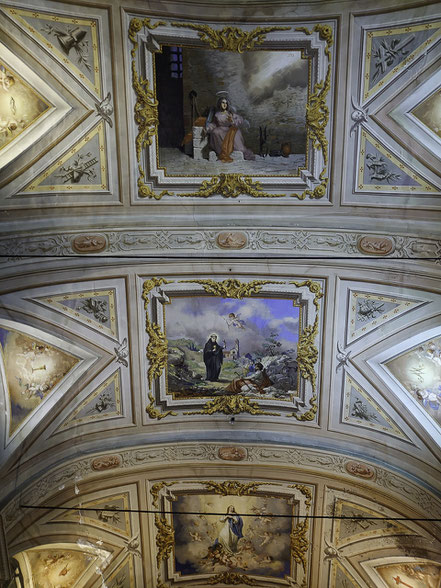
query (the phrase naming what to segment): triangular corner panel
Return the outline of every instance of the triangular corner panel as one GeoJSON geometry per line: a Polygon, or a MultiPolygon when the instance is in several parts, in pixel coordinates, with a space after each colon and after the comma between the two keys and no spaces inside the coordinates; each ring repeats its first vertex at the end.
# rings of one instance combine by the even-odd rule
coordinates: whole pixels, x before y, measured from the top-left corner
{"type": "Polygon", "coordinates": [[[81,402],[56,431],[58,432],[78,426],[86,424],[98,422],[124,416],[122,409],[121,378],[120,370],[118,369],[81,402]]]}
{"type": "Polygon", "coordinates": [[[1,375],[6,409],[4,422],[5,432],[5,447],[11,445],[8,451],[13,450],[14,439],[18,433],[28,434],[41,419],[45,412],[45,407],[48,403],[53,404],[52,398],[59,398],[96,360],[97,356],[67,341],[36,329],[8,321],[1,321],[0,327],[1,375]]]}
{"type": "Polygon", "coordinates": [[[330,588],[359,588],[359,585],[352,575],[343,565],[339,560],[333,559],[331,565],[331,575],[330,588]]]}
{"type": "Polygon", "coordinates": [[[410,347],[394,357],[383,362],[383,364],[399,383],[409,396],[420,405],[429,416],[441,427],[441,336],[437,336],[410,347]]]}
{"type": "Polygon", "coordinates": [[[60,14],[44,12],[38,9],[34,10],[8,7],[3,10],[35,40],[39,43],[65,67],[74,75],[76,79],[94,93],[98,97],[102,98],[102,86],[98,21],[95,19],[73,15],[60,14]]]}
{"type": "Polygon", "coordinates": [[[398,587],[405,588],[410,586],[413,588],[429,588],[441,586],[441,564],[437,561],[413,556],[401,557],[393,557],[393,562],[373,560],[373,562],[367,561],[363,562],[362,566],[370,572],[370,577],[379,585],[393,588],[398,587]]]}
{"type": "Polygon", "coordinates": [[[114,586],[120,588],[136,588],[136,583],[133,556],[129,555],[105,578],[106,585],[110,586],[114,586]]]}
{"type": "Polygon", "coordinates": [[[81,507],[67,510],[58,515],[49,522],[53,523],[62,522],[68,522],[86,524],[109,531],[128,538],[132,537],[132,528],[129,511],[127,512],[131,507],[129,491],[81,502],[81,507]]]}
{"type": "Polygon", "coordinates": [[[344,499],[337,499],[335,503],[334,512],[335,519],[333,543],[338,546],[369,538],[402,535],[416,535],[415,531],[410,529],[399,522],[394,521],[390,518],[383,518],[386,516],[384,512],[380,512],[344,499]]]}
{"type": "Polygon", "coordinates": [[[346,339],[348,345],[388,322],[403,315],[408,312],[424,305],[427,301],[379,293],[372,293],[354,290],[350,290],[349,295],[349,305],[347,331],[346,339]]]}
{"type": "Polygon", "coordinates": [[[397,425],[386,409],[381,407],[374,399],[353,377],[346,372],[344,382],[342,421],[344,423],[387,434],[397,437],[409,442],[410,440],[403,430],[397,425]]]}
{"type": "Polygon", "coordinates": [[[107,152],[105,134],[105,123],[101,121],[91,129],[78,141],[70,147],[35,178],[26,185],[19,194],[57,193],[62,192],[70,193],[77,192],[97,192],[109,190],[109,173],[107,161],[107,152]]]}
{"type": "MultiPolygon", "coordinates": [[[[428,130],[440,137],[441,137],[441,88],[429,95],[423,100],[418,102],[411,111],[411,114],[415,116],[428,130]]],[[[436,154],[439,157],[441,157],[439,150],[436,154]]],[[[441,75],[438,70],[438,76],[441,75]]],[[[441,79],[439,76],[437,80],[441,79]]]]}
{"type": "Polygon", "coordinates": [[[35,72],[33,66],[29,65],[7,48],[4,44],[0,43],[0,73],[2,78],[0,97],[0,110],[2,114],[0,124],[0,168],[4,167],[38,141],[61,121],[71,111],[71,105],[35,72]]]}
{"type": "Polygon", "coordinates": [[[397,155],[384,145],[363,127],[361,134],[359,157],[359,163],[357,172],[356,191],[360,192],[410,194],[435,194],[440,193],[440,189],[410,167],[397,155]]]}
{"type": "Polygon", "coordinates": [[[116,290],[113,288],[98,288],[97,289],[80,291],[33,298],[33,301],[55,310],[60,313],[74,319],[99,332],[112,337],[114,339],[118,339],[118,333],[116,303],[116,290]]]}
{"type": "Polygon", "coordinates": [[[20,565],[20,569],[23,574],[23,581],[25,586],[45,587],[54,586],[61,588],[85,586],[95,582],[96,572],[111,554],[105,550],[90,546],[80,548],[76,543],[49,543],[20,552],[15,556],[20,565]]]}
{"type": "Polygon", "coordinates": [[[364,75],[362,96],[363,102],[369,101],[380,89],[390,84],[403,70],[411,65],[431,47],[441,39],[441,21],[435,21],[417,24],[410,22],[405,25],[395,26],[374,30],[365,31],[364,75]]]}

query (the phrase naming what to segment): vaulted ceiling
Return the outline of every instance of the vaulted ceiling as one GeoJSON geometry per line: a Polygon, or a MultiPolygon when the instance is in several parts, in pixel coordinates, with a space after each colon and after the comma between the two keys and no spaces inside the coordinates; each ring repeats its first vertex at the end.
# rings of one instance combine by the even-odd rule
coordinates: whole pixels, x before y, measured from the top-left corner
{"type": "Polygon", "coordinates": [[[33,588],[204,588],[211,585],[310,588],[441,587],[440,515],[441,369],[440,203],[441,199],[441,3],[400,0],[286,2],[114,1],[74,2],[11,0],[0,8],[0,260],[1,274],[0,339],[2,564],[0,581],[33,588]],[[228,93],[236,126],[230,163],[218,161],[214,141],[202,131],[221,92],[228,93]],[[212,332],[222,348],[223,364],[206,358],[212,332]],[[269,380],[257,385],[260,367],[261,363],[269,380]],[[240,140],[256,155],[249,161],[240,140]]]}

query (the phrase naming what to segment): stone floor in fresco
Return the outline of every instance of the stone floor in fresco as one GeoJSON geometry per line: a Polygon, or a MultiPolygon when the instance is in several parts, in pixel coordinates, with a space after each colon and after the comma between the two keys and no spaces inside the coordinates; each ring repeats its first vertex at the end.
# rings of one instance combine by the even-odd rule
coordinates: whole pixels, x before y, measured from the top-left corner
{"type": "Polygon", "coordinates": [[[160,163],[161,167],[165,167],[167,175],[190,175],[211,176],[223,173],[238,173],[253,176],[278,175],[283,176],[298,175],[298,168],[305,165],[305,154],[291,154],[287,157],[278,156],[278,157],[269,156],[263,157],[256,155],[255,161],[247,161],[243,160],[243,155],[239,151],[232,154],[234,161],[230,163],[225,163],[218,161],[211,161],[207,159],[196,160],[178,149],[170,148],[160,148],[160,163]]]}

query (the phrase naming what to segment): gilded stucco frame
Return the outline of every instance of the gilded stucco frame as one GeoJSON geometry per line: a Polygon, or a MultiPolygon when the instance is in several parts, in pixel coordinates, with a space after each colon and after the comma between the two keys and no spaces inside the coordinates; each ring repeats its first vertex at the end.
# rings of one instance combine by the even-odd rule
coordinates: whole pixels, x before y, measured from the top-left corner
{"type": "MultiPolygon", "coordinates": [[[[149,508],[156,512],[154,516],[157,588],[170,588],[173,584],[173,559],[175,542],[171,503],[177,499],[178,495],[188,495],[203,494],[217,496],[257,496],[290,499],[293,504],[293,520],[291,532],[289,537],[291,557],[291,573],[290,582],[295,582],[299,588],[306,588],[308,584],[310,542],[311,528],[309,521],[314,499],[314,486],[295,483],[291,484],[274,482],[229,480],[192,480],[168,481],[162,480],[149,485],[149,508]]],[[[255,586],[260,585],[259,578],[266,583],[272,579],[266,576],[260,578],[237,572],[226,571],[221,573],[212,574],[200,579],[196,578],[188,579],[191,582],[204,580],[208,585],[225,584],[255,586]]],[[[279,578],[275,585],[281,586],[279,578]]],[[[179,578],[180,584],[183,578],[179,578]]]]}
{"type": "Polygon", "coordinates": [[[146,338],[147,378],[147,396],[149,401],[146,411],[150,419],[161,420],[169,416],[188,415],[206,415],[219,414],[234,415],[242,413],[280,417],[292,417],[299,421],[307,422],[316,420],[318,408],[318,374],[319,354],[318,341],[320,332],[321,316],[320,301],[324,294],[322,282],[308,279],[304,281],[260,279],[245,281],[230,278],[222,280],[204,279],[169,280],[164,278],[153,277],[144,281],[142,297],[144,301],[146,338]],[[158,319],[157,304],[166,305],[169,300],[168,295],[178,291],[190,295],[204,294],[217,297],[239,299],[257,295],[266,296],[277,294],[292,300],[295,305],[301,306],[301,325],[297,350],[297,358],[300,381],[298,399],[289,404],[269,400],[258,403],[241,394],[207,397],[206,402],[201,398],[198,403],[181,401],[175,405],[176,410],[172,410],[167,400],[166,379],[166,370],[168,355],[168,346],[163,319],[158,319]],[[273,401],[277,411],[269,410],[273,401]],[[184,409],[177,412],[178,407],[184,409]],[[189,407],[197,410],[188,410],[189,407]]]}
{"type": "Polygon", "coordinates": [[[220,199],[236,198],[242,195],[252,198],[290,199],[290,201],[318,200],[327,201],[328,197],[331,121],[330,114],[334,35],[333,23],[319,23],[303,26],[276,24],[268,26],[247,26],[241,29],[235,26],[213,27],[206,24],[169,21],[158,19],[132,17],[129,22],[128,34],[130,46],[132,85],[134,92],[134,117],[137,137],[133,137],[136,156],[136,169],[137,201],[186,198],[201,200],[213,197],[220,199]],[[308,55],[312,63],[305,116],[307,129],[306,168],[299,170],[299,176],[254,176],[235,173],[220,173],[211,177],[195,176],[167,176],[157,164],[158,101],[155,90],[153,58],[155,52],[160,51],[161,43],[174,43],[182,46],[186,44],[224,51],[242,52],[259,48],[298,49],[308,55]]]}

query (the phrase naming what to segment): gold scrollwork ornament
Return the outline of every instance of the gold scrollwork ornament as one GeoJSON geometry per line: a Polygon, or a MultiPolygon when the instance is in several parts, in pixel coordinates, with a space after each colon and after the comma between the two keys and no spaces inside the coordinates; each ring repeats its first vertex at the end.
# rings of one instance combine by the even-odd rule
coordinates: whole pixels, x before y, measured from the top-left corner
{"type": "MultiPolygon", "coordinates": [[[[148,375],[148,382],[150,389],[154,379],[160,376],[165,368],[167,362],[168,352],[168,347],[167,340],[159,325],[150,321],[148,309],[149,301],[149,294],[153,289],[169,282],[167,279],[154,277],[144,282],[142,296],[144,303],[146,322],[146,329],[149,339],[146,350],[147,358],[149,362],[148,375]]],[[[177,412],[171,411],[161,412],[155,405],[153,394],[149,393],[148,397],[150,404],[146,406],[146,411],[150,418],[160,420],[170,415],[176,416],[177,412]]]]}
{"type": "Polygon", "coordinates": [[[222,195],[227,198],[236,198],[242,194],[245,194],[255,198],[262,198],[260,197],[271,198],[283,197],[287,194],[276,194],[263,191],[261,184],[257,181],[253,181],[250,176],[243,176],[238,173],[225,174],[221,173],[208,180],[203,181],[197,191],[193,192],[176,194],[181,197],[201,197],[206,198],[216,194],[222,195]]]}
{"type": "MultiPolygon", "coordinates": [[[[314,148],[322,151],[325,166],[328,164],[328,141],[325,135],[326,128],[329,122],[329,109],[326,103],[327,95],[331,87],[331,55],[330,48],[334,42],[332,29],[329,25],[317,24],[312,31],[305,27],[299,27],[295,30],[301,31],[308,35],[312,35],[312,32],[318,32],[320,37],[326,41],[325,54],[328,59],[328,66],[326,75],[324,80],[317,82],[314,86],[312,94],[309,96],[306,108],[306,122],[308,137],[312,140],[314,148]]],[[[313,199],[320,199],[325,195],[328,183],[328,179],[326,176],[326,166],[319,175],[321,183],[312,190],[306,190],[301,194],[294,193],[290,195],[303,201],[308,196],[313,199]]]]}
{"type": "Polygon", "coordinates": [[[223,572],[211,577],[207,579],[208,584],[213,585],[223,583],[221,584],[234,585],[242,585],[255,586],[257,585],[256,581],[252,578],[246,575],[234,572],[223,572]]]}
{"type": "Polygon", "coordinates": [[[155,513],[155,525],[157,529],[156,539],[157,555],[156,553],[157,566],[159,567],[162,561],[167,559],[172,551],[174,544],[174,529],[167,521],[165,517],[161,517],[155,513]]]}
{"type": "Polygon", "coordinates": [[[129,38],[133,45],[131,52],[131,56],[132,84],[137,97],[134,110],[135,112],[134,116],[138,129],[138,134],[136,138],[136,150],[138,162],[140,161],[141,151],[146,146],[151,145],[152,141],[152,137],[156,135],[159,123],[158,112],[158,102],[152,89],[150,89],[149,81],[141,77],[137,72],[135,60],[138,43],[136,36],[143,27],[153,29],[161,25],[165,25],[165,21],[159,21],[151,25],[151,19],[147,18],[143,19],[134,18],[130,20],[129,29],[129,38]]]}
{"type": "Polygon", "coordinates": [[[316,309],[314,323],[305,327],[300,335],[297,350],[297,357],[298,367],[303,378],[310,380],[313,394],[309,401],[310,409],[300,415],[293,413],[290,416],[302,421],[311,421],[314,419],[318,409],[317,401],[316,382],[316,374],[315,367],[318,357],[318,350],[314,343],[319,330],[319,313],[320,305],[319,301],[323,296],[320,284],[311,280],[306,280],[302,282],[290,282],[299,288],[306,286],[314,296],[313,303],[316,309]]]}
{"type": "Polygon", "coordinates": [[[209,279],[195,279],[191,280],[180,280],[184,283],[196,283],[201,285],[206,293],[225,298],[232,298],[241,299],[259,293],[264,285],[269,284],[281,284],[284,282],[269,280],[255,280],[248,282],[242,282],[237,279],[226,279],[221,282],[209,279]]]}
{"type": "Polygon", "coordinates": [[[161,420],[166,417],[170,415],[177,416],[176,412],[170,410],[165,412],[161,412],[158,408],[156,408],[154,399],[153,395],[149,392],[148,397],[150,403],[147,405],[146,410],[147,413],[151,419],[161,420]]]}
{"type": "MultiPolygon", "coordinates": [[[[297,563],[301,565],[305,573],[307,565],[306,554],[309,548],[309,542],[307,538],[307,534],[309,526],[309,519],[307,518],[297,524],[290,535],[291,555],[297,563]]],[[[306,516],[308,516],[310,511],[312,500],[312,490],[306,486],[298,484],[288,486],[290,488],[294,488],[299,490],[306,498],[305,502],[306,510],[306,516]]]]}
{"type": "Polygon", "coordinates": [[[217,495],[226,496],[230,495],[235,496],[248,496],[258,491],[259,487],[263,485],[263,482],[254,482],[244,483],[234,480],[223,481],[225,482],[205,481],[200,482],[205,486],[207,490],[214,491],[217,495]]]}
{"type": "Polygon", "coordinates": [[[247,397],[240,395],[236,395],[234,396],[224,396],[216,398],[206,403],[201,410],[184,412],[185,415],[193,415],[204,414],[211,415],[215,413],[221,413],[229,415],[233,415],[243,413],[245,412],[254,415],[259,414],[273,416],[280,416],[280,413],[266,411],[262,410],[257,402],[250,401],[247,397]]]}
{"type": "Polygon", "coordinates": [[[150,493],[152,497],[152,505],[156,508],[158,508],[159,500],[159,496],[160,492],[164,487],[168,487],[173,485],[177,483],[174,481],[170,482],[160,481],[162,482],[157,482],[153,484],[150,490],[150,493]]]}
{"type": "Polygon", "coordinates": [[[198,31],[198,35],[202,42],[208,43],[211,48],[222,51],[232,51],[242,53],[247,50],[252,50],[257,45],[261,45],[264,41],[267,34],[274,31],[290,30],[290,26],[276,26],[258,27],[250,31],[246,31],[234,26],[226,26],[221,29],[212,29],[209,25],[180,22],[172,22],[172,26],[184,28],[188,28],[198,31]]]}

